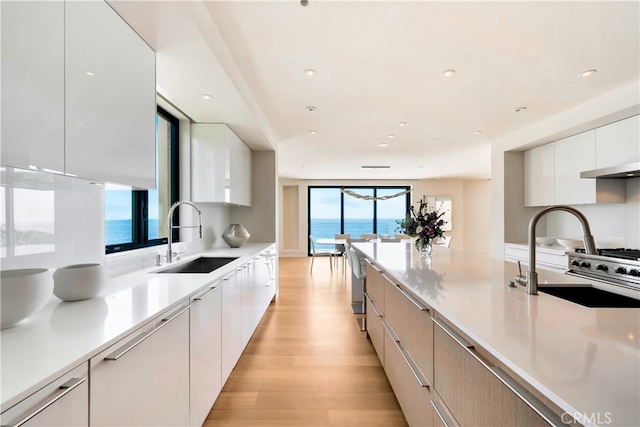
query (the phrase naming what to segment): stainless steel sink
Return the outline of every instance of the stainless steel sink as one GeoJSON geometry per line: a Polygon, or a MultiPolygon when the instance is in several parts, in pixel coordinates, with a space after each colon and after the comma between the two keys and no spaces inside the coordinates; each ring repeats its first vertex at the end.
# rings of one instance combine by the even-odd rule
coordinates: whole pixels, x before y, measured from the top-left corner
{"type": "Polygon", "coordinates": [[[169,273],[173,274],[180,273],[186,274],[187,273],[191,274],[196,273],[209,273],[239,258],[237,257],[200,257],[193,260],[152,272],[155,273],[169,273]]]}
{"type": "Polygon", "coordinates": [[[538,291],[578,304],[588,307],[597,308],[640,308],[640,300],[610,292],[589,286],[553,286],[545,287],[539,286],[538,291]]]}

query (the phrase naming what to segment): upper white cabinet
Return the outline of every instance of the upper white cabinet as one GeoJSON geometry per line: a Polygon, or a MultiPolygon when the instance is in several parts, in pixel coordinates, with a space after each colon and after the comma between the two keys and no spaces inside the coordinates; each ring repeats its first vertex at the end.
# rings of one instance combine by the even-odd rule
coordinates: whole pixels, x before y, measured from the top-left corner
{"type": "Polygon", "coordinates": [[[23,1],[9,2],[4,0],[0,3],[1,17],[1,160],[3,165],[24,168],[35,167],[41,169],[64,172],[64,3],[60,1],[37,2],[23,1]]]}
{"type": "Polygon", "coordinates": [[[554,177],[554,196],[556,204],[567,204],[571,205],[585,203],[595,203],[596,185],[596,179],[580,179],[580,171],[595,169],[595,131],[589,131],[560,140],[553,144],[555,157],[554,166],[555,170],[554,177]]]}
{"type": "Polygon", "coordinates": [[[631,163],[640,161],[640,116],[633,116],[633,117],[610,124],[596,129],[596,162],[595,169],[603,168],[631,163]]]}
{"type": "Polygon", "coordinates": [[[156,102],[155,97],[155,53],[111,8],[107,3],[100,1],[79,2],[65,2],[65,105],[66,173],[85,178],[129,185],[141,188],[155,188],[156,153],[155,130],[156,102]]]}
{"type": "Polygon", "coordinates": [[[547,144],[524,152],[524,187],[525,206],[541,206],[554,204],[555,196],[554,176],[555,172],[555,153],[553,144],[547,144]]]}
{"type": "Polygon", "coordinates": [[[228,203],[245,206],[251,206],[252,152],[226,124],[205,124],[199,123],[191,125],[192,200],[196,202],[217,202],[228,203]]]}
{"type": "Polygon", "coordinates": [[[110,182],[142,188],[155,188],[156,149],[155,134],[155,52],[103,1],[28,1],[24,2],[1,2],[2,16],[2,164],[70,175],[102,182],[110,182]]]}

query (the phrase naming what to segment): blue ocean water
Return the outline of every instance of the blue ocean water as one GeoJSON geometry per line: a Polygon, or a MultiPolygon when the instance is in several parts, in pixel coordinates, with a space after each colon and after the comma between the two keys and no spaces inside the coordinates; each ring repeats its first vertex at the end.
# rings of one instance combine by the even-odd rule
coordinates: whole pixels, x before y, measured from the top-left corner
{"type": "MultiPolygon", "coordinates": [[[[132,223],[130,219],[126,219],[122,220],[105,220],[105,245],[110,245],[126,243],[130,243],[132,240],[132,223]]],[[[159,219],[149,219],[149,240],[159,238],[159,219]]]]}
{"type": "MultiPolygon", "coordinates": [[[[316,241],[319,238],[334,238],[336,234],[340,234],[340,218],[333,219],[311,219],[311,234],[316,241]]],[[[352,238],[358,238],[362,234],[366,234],[373,233],[373,220],[369,218],[362,219],[344,219],[344,234],[350,234],[352,238]]],[[[385,219],[377,218],[377,234],[388,234],[392,235],[398,232],[397,230],[398,226],[397,221],[400,219],[385,219]]],[[[328,248],[328,245],[317,245],[317,248],[328,248]]]]}

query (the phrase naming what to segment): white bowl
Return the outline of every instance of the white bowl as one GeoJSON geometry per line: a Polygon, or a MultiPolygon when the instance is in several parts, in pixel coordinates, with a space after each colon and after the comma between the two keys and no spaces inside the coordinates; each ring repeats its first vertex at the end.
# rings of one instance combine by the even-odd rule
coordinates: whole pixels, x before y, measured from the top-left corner
{"type": "Polygon", "coordinates": [[[571,249],[571,250],[584,247],[584,243],[583,240],[577,239],[572,239],[558,238],[557,240],[558,244],[559,244],[567,249],[571,249]]]}
{"type": "Polygon", "coordinates": [[[27,269],[5,270],[0,272],[0,319],[0,330],[18,325],[30,316],[44,307],[51,297],[53,287],[53,283],[50,270],[42,268],[35,268],[31,269],[27,269]]]}
{"type": "Polygon", "coordinates": [[[550,246],[556,243],[557,242],[557,238],[553,237],[536,237],[536,242],[543,246],[550,246]]]}
{"type": "Polygon", "coordinates": [[[54,283],[54,287],[53,291],[54,295],[64,301],[78,301],[92,298],[100,294],[104,288],[106,283],[106,275],[102,264],[92,263],[82,264],[71,265],[57,269],[53,275],[54,283]]]}

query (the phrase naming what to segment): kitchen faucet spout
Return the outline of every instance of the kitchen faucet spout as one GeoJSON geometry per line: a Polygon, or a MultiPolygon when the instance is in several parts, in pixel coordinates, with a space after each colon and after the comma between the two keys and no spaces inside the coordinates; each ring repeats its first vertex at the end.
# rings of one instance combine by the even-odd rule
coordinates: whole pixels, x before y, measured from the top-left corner
{"type": "Polygon", "coordinates": [[[526,293],[532,295],[537,295],[538,285],[538,278],[536,270],[536,256],[535,239],[536,225],[541,218],[548,213],[554,211],[564,211],[572,214],[578,219],[581,225],[583,234],[583,240],[585,247],[586,254],[596,254],[596,250],[594,240],[590,230],[589,224],[585,216],[577,210],[569,206],[559,205],[544,208],[534,214],[529,223],[528,232],[529,265],[526,277],[519,273],[515,278],[516,282],[526,285],[526,293]]]}
{"type": "Polygon", "coordinates": [[[199,228],[199,237],[202,238],[202,223],[201,219],[202,215],[201,211],[191,202],[187,201],[178,201],[172,205],[168,213],[168,240],[167,253],[166,260],[167,258],[167,263],[171,263],[173,260],[172,247],[172,229],[189,228],[199,228]],[[187,226],[173,226],[173,215],[176,208],[182,204],[190,206],[197,211],[198,215],[198,226],[193,225],[187,226]]]}

